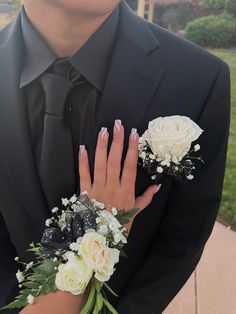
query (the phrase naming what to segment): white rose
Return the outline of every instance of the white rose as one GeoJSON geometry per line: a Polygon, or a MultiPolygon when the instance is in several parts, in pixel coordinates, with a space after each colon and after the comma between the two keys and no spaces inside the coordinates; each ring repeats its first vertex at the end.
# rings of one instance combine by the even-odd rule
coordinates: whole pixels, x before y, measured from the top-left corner
{"type": "Polygon", "coordinates": [[[92,232],[84,235],[80,245],[80,254],[89,267],[95,272],[95,278],[101,281],[107,281],[114,272],[114,264],[119,261],[119,251],[116,249],[110,248],[106,246],[106,238],[102,235],[96,232],[92,232]]]}
{"type": "Polygon", "coordinates": [[[141,137],[147,141],[153,153],[157,153],[157,157],[161,158],[161,160],[165,160],[166,156],[170,155],[176,162],[176,158],[180,161],[188,152],[190,148],[193,141],[197,140],[203,131],[197,124],[188,117],[184,116],[174,115],[175,116],[159,117],[149,122],[148,128],[141,137]]]}
{"type": "Polygon", "coordinates": [[[57,288],[62,291],[66,291],[71,293],[74,295],[78,295],[83,293],[90,280],[92,276],[93,272],[82,259],[78,257],[74,259],[69,261],[65,264],[63,264],[59,265],[58,269],[58,273],[56,274],[56,278],[55,283],[57,288]]]}

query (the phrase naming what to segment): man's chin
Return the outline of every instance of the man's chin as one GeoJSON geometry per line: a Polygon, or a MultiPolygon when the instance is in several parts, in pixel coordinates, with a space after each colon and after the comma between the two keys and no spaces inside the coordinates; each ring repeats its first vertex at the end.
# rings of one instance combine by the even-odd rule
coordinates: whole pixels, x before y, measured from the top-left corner
{"type": "Polygon", "coordinates": [[[54,6],[62,8],[64,10],[69,11],[73,14],[81,14],[89,16],[93,15],[98,16],[105,15],[112,11],[119,3],[122,0],[68,0],[40,0],[46,3],[54,6]]]}

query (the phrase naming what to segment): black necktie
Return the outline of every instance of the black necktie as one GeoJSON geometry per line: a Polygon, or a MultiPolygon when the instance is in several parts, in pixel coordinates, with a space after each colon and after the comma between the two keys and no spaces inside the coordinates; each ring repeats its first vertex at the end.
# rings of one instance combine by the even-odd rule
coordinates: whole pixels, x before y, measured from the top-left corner
{"type": "Polygon", "coordinates": [[[75,192],[75,175],[73,149],[72,141],[70,131],[64,120],[65,106],[67,98],[73,86],[72,80],[70,80],[65,77],[68,74],[66,65],[64,68],[65,72],[63,74],[63,62],[60,66],[57,62],[54,67],[54,71],[60,74],[50,73],[42,74],[41,81],[45,96],[45,106],[44,129],[41,144],[40,142],[38,161],[38,169],[42,187],[50,208],[60,205],[62,197],[71,197],[75,192]]]}

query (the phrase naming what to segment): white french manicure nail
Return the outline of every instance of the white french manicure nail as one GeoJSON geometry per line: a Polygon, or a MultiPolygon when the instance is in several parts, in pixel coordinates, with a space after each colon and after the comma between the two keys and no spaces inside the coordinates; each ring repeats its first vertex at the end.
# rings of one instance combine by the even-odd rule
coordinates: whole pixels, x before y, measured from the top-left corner
{"type": "Polygon", "coordinates": [[[131,131],[131,138],[132,140],[136,140],[137,136],[137,129],[136,128],[132,128],[131,131]]]}
{"type": "Polygon", "coordinates": [[[155,193],[156,193],[160,190],[161,186],[161,184],[160,184],[156,186],[154,194],[155,193]]]}
{"type": "Polygon", "coordinates": [[[102,127],[101,130],[101,136],[103,140],[106,136],[107,130],[107,128],[106,127],[102,127]]]}
{"type": "Polygon", "coordinates": [[[82,156],[85,152],[85,145],[80,145],[80,152],[82,156]]]}
{"type": "Polygon", "coordinates": [[[121,120],[120,119],[116,119],[115,122],[115,129],[114,127],[115,132],[116,132],[120,131],[121,125],[121,120]]]}

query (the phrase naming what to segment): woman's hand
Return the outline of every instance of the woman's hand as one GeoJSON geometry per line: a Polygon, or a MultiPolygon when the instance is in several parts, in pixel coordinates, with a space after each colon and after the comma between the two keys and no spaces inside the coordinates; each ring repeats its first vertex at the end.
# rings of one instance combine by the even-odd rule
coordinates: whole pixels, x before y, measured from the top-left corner
{"type": "MultiPolygon", "coordinates": [[[[129,146],[127,151],[123,169],[121,174],[121,160],[123,148],[124,134],[124,129],[120,120],[116,120],[114,125],[112,146],[107,157],[107,148],[109,135],[106,128],[102,128],[98,135],[95,157],[94,176],[94,181],[92,184],[90,174],[88,156],[85,147],[82,145],[80,149],[79,158],[80,192],[87,191],[90,198],[94,198],[98,201],[104,203],[107,208],[115,207],[119,209],[125,209],[138,208],[142,210],[149,205],[154,195],[159,189],[161,185],[151,185],[142,195],[135,198],[135,184],[137,172],[138,150],[138,144],[139,138],[136,129],[132,129],[129,140],[129,146]]],[[[76,296],[66,292],[58,291],[44,296],[37,297],[34,304],[26,306],[20,313],[25,314],[39,314],[44,313],[46,314],[53,313],[68,314],[79,313],[87,294],[76,296]]],[[[132,220],[127,227],[129,231],[132,224],[132,220]]]]}
{"type": "MultiPolygon", "coordinates": [[[[80,145],[79,160],[80,192],[87,191],[90,198],[94,198],[98,201],[104,203],[107,208],[115,207],[119,209],[124,209],[139,208],[141,210],[148,206],[152,199],[154,194],[159,190],[160,185],[150,185],[142,195],[135,198],[135,184],[137,172],[138,152],[138,148],[139,136],[136,129],[132,129],[129,139],[129,144],[125,160],[123,169],[121,174],[121,161],[123,149],[124,135],[124,128],[120,120],[115,120],[113,131],[113,139],[109,153],[107,157],[107,150],[109,134],[106,128],[102,128],[98,135],[95,157],[94,174],[94,183],[91,182],[91,178],[87,151],[84,145],[80,145]]],[[[129,230],[132,223],[127,226],[129,230]]]]}

